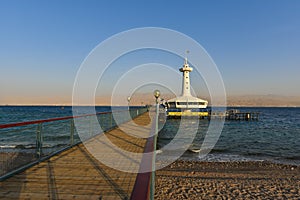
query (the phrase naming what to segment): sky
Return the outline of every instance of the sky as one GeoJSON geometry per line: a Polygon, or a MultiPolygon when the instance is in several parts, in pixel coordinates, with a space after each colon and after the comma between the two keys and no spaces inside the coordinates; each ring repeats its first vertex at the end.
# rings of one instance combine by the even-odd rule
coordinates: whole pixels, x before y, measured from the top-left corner
{"type": "MultiPolygon", "coordinates": [[[[56,104],[69,102],[72,95],[73,86],[77,72],[84,60],[97,45],[113,35],[133,28],[152,27],[160,27],[174,30],[182,33],[192,38],[201,44],[214,61],[222,75],[227,95],[275,95],[300,96],[299,84],[300,62],[300,1],[294,0],[281,1],[277,0],[268,0],[240,1],[236,0],[220,1],[166,1],[118,1],[114,0],[104,1],[63,0],[43,1],[28,1],[0,0],[0,104],[52,103],[56,104]]],[[[182,66],[180,59],[165,54],[158,59],[160,52],[152,52],[148,54],[144,51],[142,56],[128,57],[126,62],[119,62],[107,72],[107,76],[98,88],[97,95],[104,95],[108,92],[100,89],[109,85],[111,80],[120,78],[116,74],[129,70],[136,61],[129,59],[142,59],[137,63],[150,62],[157,62],[167,59],[175,60],[169,62],[175,70],[182,66]]],[[[191,79],[196,83],[197,78],[195,74],[191,79]]]]}

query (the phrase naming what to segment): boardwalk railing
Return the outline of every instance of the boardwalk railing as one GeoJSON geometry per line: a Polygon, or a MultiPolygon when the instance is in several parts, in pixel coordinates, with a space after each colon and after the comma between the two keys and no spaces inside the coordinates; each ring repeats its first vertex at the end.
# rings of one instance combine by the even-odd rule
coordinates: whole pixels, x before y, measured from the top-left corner
{"type": "Polygon", "coordinates": [[[158,132],[159,118],[159,104],[156,104],[155,109],[155,111],[154,120],[152,120],[152,124],[151,131],[150,135],[153,137],[149,137],[146,144],[144,151],[144,153],[149,153],[153,152],[151,157],[144,155],[141,161],[140,169],[146,168],[148,169],[150,168],[146,166],[151,166],[151,171],[147,172],[140,172],[137,176],[133,190],[130,199],[133,200],[148,199],[152,200],[154,199],[155,189],[155,175],[156,153],[156,148],[158,132]]]}
{"type": "Polygon", "coordinates": [[[113,129],[117,126],[114,116],[118,114],[118,124],[127,122],[147,111],[146,106],[129,110],[130,115],[128,115],[128,110],[122,110],[110,112],[101,112],[94,114],[89,114],[76,116],[72,116],[24,122],[9,124],[4,124],[0,125],[0,181],[1,181],[40,162],[45,160],[52,156],[72,147],[73,146],[82,142],[78,134],[74,125],[74,118],[80,118],[86,121],[86,129],[90,137],[92,137],[101,133],[93,133],[94,127],[95,126],[90,119],[96,116],[103,132],[113,129]]]}

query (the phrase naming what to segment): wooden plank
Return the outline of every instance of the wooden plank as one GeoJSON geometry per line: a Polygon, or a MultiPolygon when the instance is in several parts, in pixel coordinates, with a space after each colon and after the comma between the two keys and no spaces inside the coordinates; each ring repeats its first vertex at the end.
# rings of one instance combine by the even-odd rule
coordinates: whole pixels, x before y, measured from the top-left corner
{"type": "MultiPolygon", "coordinates": [[[[0,199],[101,199],[129,199],[136,179],[137,173],[128,173],[111,168],[98,161],[87,150],[82,143],[37,165],[0,183],[0,199]]],[[[149,114],[145,113],[134,120],[136,124],[132,123],[123,124],[123,128],[129,130],[135,135],[141,135],[142,137],[135,137],[126,133],[119,128],[110,131],[104,135],[120,149],[136,153],[140,153],[144,152],[146,141],[145,136],[150,133],[150,128],[141,128],[138,126],[150,124],[149,114]]],[[[140,163],[142,160],[135,159],[129,162],[127,157],[118,151],[108,150],[110,151],[97,152],[97,156],[102,156],[108,158],[113,158],[117,160],[116,166],[126,164],[123,167],[130,169],[131,168],[140,167],[135,162],[140,163]]],[[[89,146],[96,147],[99,142],[99,137],[104,137],[100,135],[89,141],[89,146]]]]}

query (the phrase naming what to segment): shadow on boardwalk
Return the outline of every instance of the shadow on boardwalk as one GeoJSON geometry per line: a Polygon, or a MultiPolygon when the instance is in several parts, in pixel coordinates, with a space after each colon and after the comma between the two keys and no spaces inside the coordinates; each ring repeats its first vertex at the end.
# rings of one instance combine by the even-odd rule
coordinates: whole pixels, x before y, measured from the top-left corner
{"type": "MultiPolygon", "coordinates": [[[[0,182],[0,199],[129,199],[136,179],[136,173],[129,173],[116,170],[109,167],[103,164],[93,157],[82,143],[45,161],[38,164],[31,168],[4,181],[0,182]]],[[[123,149],[128,149],[133,152],[142,153],[144,150],[146,139],[142,138],[137,138],[127,134],[118,128],[106,133],[107,138],[113,143],[123,149]]],[[[103,156],[110,156],[120,161],[117,165],[121,165],[124,158],[121,154],[116,153],[112,155],[105,155],[106,152],[98,153],[103,156]]],[[[135,120],[141,120],[137,123],[145,125],[149,123],[149,117],[147,112],[135,120]]],[[[95,138],[95,142],[99,140],[100,135],[95,138]]],[[[145,129],[149,134],[149,129],[145,129]]],[[[138,132],[142,129],[136,129],[138,132]]],[[[129,168],[132,166],[126,166],[129,168]]]]}

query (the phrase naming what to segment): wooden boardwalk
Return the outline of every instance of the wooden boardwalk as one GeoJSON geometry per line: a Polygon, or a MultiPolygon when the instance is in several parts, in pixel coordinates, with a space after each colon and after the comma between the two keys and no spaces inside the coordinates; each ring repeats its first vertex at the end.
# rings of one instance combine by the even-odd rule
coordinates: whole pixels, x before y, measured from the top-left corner
{"type": "Polygon", "coordinates": [[[137,173],[126,172],[114,169],[105,165],[96,158],[109,158],[111,161],[114,168],[119,168],[131,170],[133,169],[138,170],[141,159],[141,155],[134,158],[128,158],[123,152],[118,150],[118,148],[133,153],[143,153],[147,141],[145,138],[150,134],[150,122],[149,113],[145,113],[137,118],[133,121],[140,126],[137,126],[133,123],[127,123],[104,134],[117,148],[99,148],[103,134],[91,139],[86,145],[80,144],[70,149],[32,167],[23,172],[12,177],[0,183],[0,199],[129,199],[136,181],[137,173]],[[92,154],[86,150],[91,148],[98,155],[92,154]],[[137,135],[144,137],[144,138],[133,137],[137,135]],[[134,135],[125,134],[129,132],[134,135]]]}

